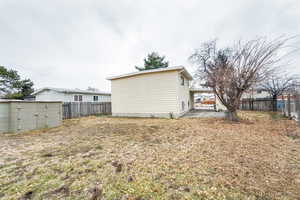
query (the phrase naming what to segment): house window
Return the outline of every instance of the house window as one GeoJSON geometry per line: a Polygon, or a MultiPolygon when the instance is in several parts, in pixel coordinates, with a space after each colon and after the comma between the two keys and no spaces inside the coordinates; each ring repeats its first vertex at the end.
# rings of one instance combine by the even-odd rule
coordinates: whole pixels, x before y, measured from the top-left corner
{"type": "Polygon", "coordinates": [[[183,112],[185,109],[185,102],[183,100],[181,105],[182,107],[183,112]]]}
{"type": "Polygon", "coordinates": [[[98,96],[93,96],[93,100],[96,101],[98,101],[98,96]]]}
{"type": "Polygon", "coordinates": [[[181,85],[184,85],[184,78],[185,77],[181,76],[181,85]]]}
{"type": "Polygon", "coordinates": [[[74,101],[82,101],[83,98],[82,95],[74,95],[74,101]]]}

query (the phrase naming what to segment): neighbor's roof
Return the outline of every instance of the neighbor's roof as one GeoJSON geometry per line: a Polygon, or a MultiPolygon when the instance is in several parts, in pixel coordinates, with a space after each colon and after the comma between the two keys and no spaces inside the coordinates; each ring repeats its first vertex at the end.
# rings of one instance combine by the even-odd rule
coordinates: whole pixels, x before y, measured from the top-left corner
{"type": "Polygon", "coordinates": [[[190,80],[194,79],[192,77],[186,69],[182,66],[174,66],[176,67],[172,67],[160,68],[151,70],[147,70],[136,72],[124,74],[116,76],[108,77],[107,80],[113,80],[117,79],[130,77],[135,76],[151,73],[165,72],[168,71],[182,71],[186,77],[190,80]]]}
{"type": "Polygon", "coordinates": [[[191,87],[190,90],[191,92],[198,93],[213,93],[213,90],[210,88],[205,87],[201,87],[195,88],[197,87],[191,87]]]}
{"type": "Polygon", "coordinates": [[[46,90],[51,90],[62,93],[69,93],[84,94],[88,94],[103,95],[103,94],[106,95],[110,95],[111,93],[100,91],[81,90],[79,89],[70,89],[60,88],[44,87],[46,88],[42,88],[34,92],[33,95],[35,95],[46,90]]]}

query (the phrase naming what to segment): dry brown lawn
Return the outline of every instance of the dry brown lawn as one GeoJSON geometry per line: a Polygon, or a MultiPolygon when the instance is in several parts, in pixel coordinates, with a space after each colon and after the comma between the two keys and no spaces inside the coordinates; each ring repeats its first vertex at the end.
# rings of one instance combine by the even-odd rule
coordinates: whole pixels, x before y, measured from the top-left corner
{"type": "Polygon", "coordinates": [[[242,112],[243,121],[239,123],[232,123],[218,119],[148,119],[95,117],[67,120],[61,127],[18,134],[0,134],[0,199],[109,199],[113,200],[182,199],[257,199],[261,200],[276,199],[300,199],[300,129],[294,121],[273,117],[270,113],[242,112]]]}

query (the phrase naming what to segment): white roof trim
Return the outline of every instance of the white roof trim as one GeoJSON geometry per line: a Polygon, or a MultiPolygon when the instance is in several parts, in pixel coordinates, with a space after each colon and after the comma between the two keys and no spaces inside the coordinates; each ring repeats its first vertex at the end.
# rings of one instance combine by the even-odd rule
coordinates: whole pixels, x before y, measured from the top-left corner
{"type": "Polygon", "coordinates": [[[83,94],[100,95],[111,95],[111,93],[99,91],[91,91],[87,90],[73,89],[58,88],[44,87],[46,88],[42,88],[34,92],[32,95],[35,95],[46,90],[51,90],[61,93],[83,94]]]}
{"type": "Polygon", "coordinates": [[[213,93],[213,90],[210,88],[206,88],[202,87],[198,88],[192,87],[188,90],[190,90],[190,92],[199,93],[213,93]]]}
{"type": "Polygon", "coordinates": [[[134,76],[150,73],[162,72],[169,71],[177,71],[182,70],[186,77],[190,80],[194,79],[192,77],[186,69],[182,66],[176,66],[174,67],[158,68],[159,69],[147,70],[141,71],[129,73],[115,76],[108,77],[107,80],[111,80],[123,78],[134,76]]]}

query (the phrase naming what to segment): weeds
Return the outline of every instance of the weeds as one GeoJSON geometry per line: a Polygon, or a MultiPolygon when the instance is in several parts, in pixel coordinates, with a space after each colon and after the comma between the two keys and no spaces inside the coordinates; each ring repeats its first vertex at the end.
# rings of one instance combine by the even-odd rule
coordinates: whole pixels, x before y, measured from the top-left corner
{"type": "Polygon", "coordinates": [[[286,119],[288,118],[283,115],[283,114],[276,112],[269,112],[269,115],[272,120],[279,120],[286,119]]]}
{"type": "Polygon", "coordinates": [[[226,200],[235,199],[263,200],[268,199],[297,199],[300,195],[300,146],[299,139],[300,127],[294,122],[277,116],[271,117],[269,113],[247,112],[239,113],[242,118],[241,123],[232,123],[219,119],[181,119],[175,120],[163,119],[90,117],[65,121],[62,127],[39,132],[35,131],[26,133],[22,135],[0,135],[0,199],[105,199],[109,200],[124,199],[132,200],[202,199],[226,200]]]}

